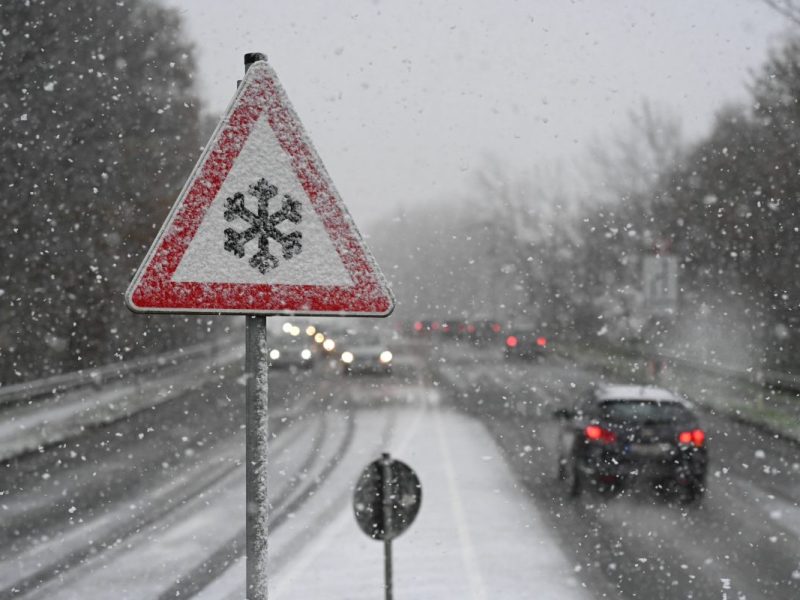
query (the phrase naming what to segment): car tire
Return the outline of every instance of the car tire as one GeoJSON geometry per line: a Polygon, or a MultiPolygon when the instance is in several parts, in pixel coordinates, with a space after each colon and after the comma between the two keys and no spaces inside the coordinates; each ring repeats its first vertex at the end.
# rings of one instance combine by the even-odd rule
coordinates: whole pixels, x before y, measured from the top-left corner
{"type": "Polygon", "coordinates": [[[680,503],[686,506],[699,504],[703,499],[705,492],[705,486],[701,483],[697,482],[693,482],[686,485],[680,486],[679,497],[680,503]]]}

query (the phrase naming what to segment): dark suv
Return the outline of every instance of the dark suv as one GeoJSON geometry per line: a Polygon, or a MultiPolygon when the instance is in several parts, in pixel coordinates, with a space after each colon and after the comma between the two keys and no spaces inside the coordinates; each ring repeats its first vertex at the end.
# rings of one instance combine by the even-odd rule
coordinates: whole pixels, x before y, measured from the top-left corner
{"type": "Polygon", "coordinates": [[[704,494],[708,456],[704,432],[689,404],[675,395],[660,388],[629,385],[602,386],[592,391],[576,409],[561,409],[555,413],[563,422],[560,438],[558,475],[570,496],[577,496],[587,486],[606,491],[619,490],[636,481],[647,481],[664,490],[674,489],[685,503],[697,500],[704,494]]]}

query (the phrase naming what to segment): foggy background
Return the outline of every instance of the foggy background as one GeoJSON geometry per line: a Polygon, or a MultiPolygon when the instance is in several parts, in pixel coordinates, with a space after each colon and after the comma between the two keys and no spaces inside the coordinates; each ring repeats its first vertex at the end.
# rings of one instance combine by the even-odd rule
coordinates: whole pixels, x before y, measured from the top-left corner
{"type": "Polygon", "coordinates": [[[710,326],[703,343],[746,348],[749,363],[792,363],[796,298],[796,151],[797,23],[765,2],[671,3],[667,5],[568,3],[436,4],[351,3],[343,7],[309,2],[279,5],[135,1],[99,8],[88,2],[2,6],[2,139],[3,269],[0,345],[4,383],[125,358],[228,327],[228,320],[191,317],[132,318],[123,307],[122,293],[235,87],[244,51],[263,50],[269,55],[330,173],[393,285],[398,299],[397,322],[426,317],[490,318],[549,322],[564,338],[614,344],[667,343],[687,351],[684,331],[710,326]],[[680,264],[680,327],[642,311],[641,260],[658,248],[676,256],[680,264]]]}

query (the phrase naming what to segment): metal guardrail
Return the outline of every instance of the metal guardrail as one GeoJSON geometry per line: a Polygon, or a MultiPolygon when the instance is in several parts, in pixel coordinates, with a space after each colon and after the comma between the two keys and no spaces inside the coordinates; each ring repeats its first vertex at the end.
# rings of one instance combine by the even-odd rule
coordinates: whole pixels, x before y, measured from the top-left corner
{"type": "Polygon", "coordinates": [[[153,369],[176,364],[185,360],[205,355],[212,357],[221,350],[226,349],[234,344],[216,340],[153,356],[107,364],[100,367],[61,374],[42,379],[0,387],[0,406],[27,401],[37,401],[55,396],[62,393],[85,387],[98,388],[112,380],[149,371],[153,369]]]}

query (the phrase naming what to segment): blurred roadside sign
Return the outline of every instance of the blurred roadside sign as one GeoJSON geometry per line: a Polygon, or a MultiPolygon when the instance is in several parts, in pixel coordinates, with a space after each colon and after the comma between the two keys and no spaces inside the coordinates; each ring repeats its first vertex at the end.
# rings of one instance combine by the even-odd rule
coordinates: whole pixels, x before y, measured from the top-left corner
{"type": "Polygon", "coordinates": [[[392,540],[406,531],[418,514],[421,503],[421,484],[415,472],[405,463],[392,459],[388,453],[383,453],[381,458],[370,463],[360,475],[354,492],[353,505],[356,521],[363,532],[372,539],[383,541],[384,553],[384,580],[385,600],[392,600],[393,595],[392,576],[392,540]]]}
{"type": "Polygon", "coordinates": [[[411,525],[418,513],[421,503],[421,484],[415,472],[403,462],[390,458],[387,453],[382,458],[370,463],[360,475],[354,493],[353,505],[356,521],[363,532],[374,540],[391,540],[399,536],[411,525]]]}
{"type": "Polygon", "coordinates": [[[678,301],[678,265],[676,257],[671,255],[658,255],[654,256],[645,256],[643,260],[642,273],[643,291],[645,311],[652,315],[676,314],[678,301]]]}
{"type": "Polygon", "coordinates": [[[387,316],[393,309],[392,295],[283,90],[275,72],[264,59],[250,65],[237,93],[184,187],[126,294],[127,306],[136,312],[335,315],[387,316]]]}

